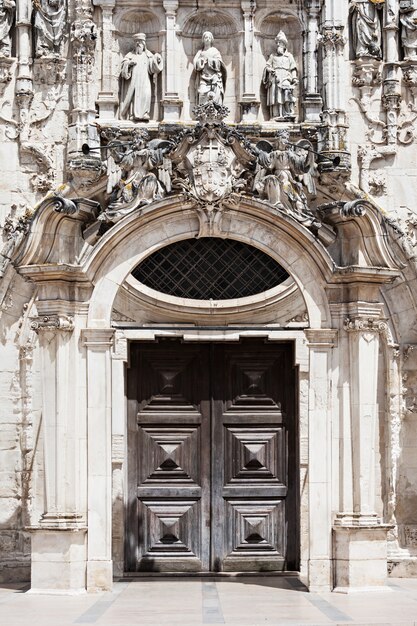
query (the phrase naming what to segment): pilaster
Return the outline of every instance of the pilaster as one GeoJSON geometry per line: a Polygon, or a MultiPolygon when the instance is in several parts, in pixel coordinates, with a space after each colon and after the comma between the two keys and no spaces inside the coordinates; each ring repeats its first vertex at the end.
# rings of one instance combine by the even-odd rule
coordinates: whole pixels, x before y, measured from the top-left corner
{"type": "Polygon", "coordinates": [[[87,401],[88,495],[87,591],[111,590],[113,574],[112,567],[112,538],[111,534],[112,520],[112,451],[111,406],[112,373],[111,368],[111,347],[113,343],[114,330],[109,328],[102,329],[84,329],[83,338],[87,353],[87,401]]]}
{"type": "Polygon", "coordinates": [[[45,481],[45,508],[38,525],[29,529],[32,533],[32,592],[44,593],[51,590],[57,590],[62,593],[79,593],[85,591],[86,557],[86,496],[85,395],[83,391],[83,365],[79,363],[78,340],[82,319],[72,315],[45,313],[32,319],[31,326],[38,336],[42,367],[43,403],[42,419],[45,481]]]}
{"type": "Polygon", "coordinates": [[[243,90],[240,103],[242,112],[242,123],[253,123],[257,121],[260,104],[259,98],[256,94],[254,71],[254,19],[256,8],[256,0],[241,0],[241,8],[243,13],[244,25],[244,59],[243,90]]]}
{"type": "Polygon", "coordinates": [[[162,102],[164,122],[174,122],[179,121],[183,103],[179,96],[177,83],[180,72],[178,65],[178,48],[176,30],[176,14],[179,4],[179,0],[163,0],[163,6],[165,10],[166,28],[166,45],[165,49],[166,53],[165,57],[166,61],[165,66],[165,92],[162,102]]]}
{"type": "Polygon", "coordinates": [[[117,84],[115,69],[113,66],[113,12],[115,5],[115,0],[93,0],[93,5],[101,7],[102,19],[102,73],[101,90],[98,95],[97,102],[99,113],[99,119],[111,120],[115,118],[116,109],[118,105],[117,84]]]}
{"type": "Polygon", "coordinates": [[[330,590],[332,586],[332,576],[331,565],[332,561],[331,532],[331,478],[332,474],[331,461],[331,396],[330,392],[331,384],[331,356],[338,332],[331,329],[311,329],[306,331],[310,357],[309,413],[308,443],[309,455],[309,536],[310,548],[308,577],[309,581],[309,589],[313,591],[321,591],[330,590]]]}
{"type": "Polygon", "coordinates": [[[116,331],[115,338],[115,348],[112,354],[112,475],[112,546],[113,568],[114,576],[123,576],[124,566],[125,520],[125,486],[124,481],[127,438],[126,428],[127,422],[127,411],[125,389],[125,371],[128,359],[128,350],[127,341],[123,331],[116,331]]]}
{"type": "MultiPolygon", "coordinates": [[[[375,510],[375,472],[378,419],[377,390],[380,335],[388,335],[388,328],[386,322],[380,318],[381,308],[379,304],[361,303],[360,308],[356,305],[344,322],[344,329],[348,336],[349,354],[350,406],[352,456],[352,511],[340,512],[336,517],[333,530],[333,535],[335,566],[335,590],[346,593],[367,588],[379,588],[385,584],[387,573],[386,561],[387,557],[387,533],[390,526],[382,523],[375,510]],[[359,309],[364,310],[366,304],[367,315],[363,315],[359,309]]],[[[345,499],[343,505],[350,500],[345,499]]]]}
{"type": "Polygon", "coordinates": [[[305,0],[305,4],[307,12],[307,25],[305,42],[304,61],[304,96],[303,100],[304,114],[305,121],[312,122],[320,122],[323,102],[318,86],[318,57],[317,53],[318,43],[318,30],[319,18],[321,10],[321,0],[305,0]]]}

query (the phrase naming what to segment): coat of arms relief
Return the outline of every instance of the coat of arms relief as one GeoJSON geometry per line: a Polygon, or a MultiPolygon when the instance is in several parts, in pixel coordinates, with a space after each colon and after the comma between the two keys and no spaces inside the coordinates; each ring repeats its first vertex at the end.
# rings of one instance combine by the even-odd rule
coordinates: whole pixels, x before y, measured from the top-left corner
{"type": "Polygon", "coordinates": [[[195,207],[200,219],[200,236],[221,235],[219,226],[223,212],[228,208],[238,208],[242,196],[252,196],[272,206],[279,212],[290,215],[308,227],[320,225],[309,207],[309,198],[315,196],[315,179],[317,167],[314,160],[312,143],[305,139],[294,144],[290,142],[290,134],[285,131],[278,132],[275,143],[265,141],[251,142],[237,130],[223,122],[228,112],[226,107],[211,100],[195,107],[197,123],[193,128],[184,129],[169,137],[151,139],[146,129],[137,128],[127,134],[120,129],[107,129],[102,131],[102,139],[107,142],[107,198],[106,207],[99,217],[99,221],[111,225],[129,214],[170,195],[182,194],[186,203],[195,207]]]}

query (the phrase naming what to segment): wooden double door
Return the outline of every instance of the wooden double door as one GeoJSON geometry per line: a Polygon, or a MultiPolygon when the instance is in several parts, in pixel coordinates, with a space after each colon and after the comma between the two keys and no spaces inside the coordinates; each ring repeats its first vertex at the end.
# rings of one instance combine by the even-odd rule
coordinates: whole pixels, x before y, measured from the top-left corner
{"type": "Polygon", "coordinates": [[[192,572],[217,571],[276,571],[298,569],[298,543],[296,430],[292,344],[269,344],[258,340],[232,344],[194,344],[171,341],[132,344],[128,379],[129,447],[128,473],[129,491],[126,537],[126,571],[192,572]]]}

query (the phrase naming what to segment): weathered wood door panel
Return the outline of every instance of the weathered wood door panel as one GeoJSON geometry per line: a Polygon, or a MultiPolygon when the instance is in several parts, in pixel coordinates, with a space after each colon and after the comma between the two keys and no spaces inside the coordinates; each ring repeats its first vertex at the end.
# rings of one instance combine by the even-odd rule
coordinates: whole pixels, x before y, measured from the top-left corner
{"type": "Polygon", "coordinates": [[[213,505],[213,517],[224,520],[224,526],[214,523],[212,535],[213,568],[222,571],[256,571],[281,570],[287,568],[286,525],[287,521],[286,500],[288,489],[287,427],[282,408],[282,402],[286,400],[285,380],[288,367],[288,352],[276,346],[255,344],[248,342],[241,345],[220,345],[215,347],[215,367],[216,375],[213,379],[213,417],[212,421],[213,441],[216,453],[224,462],[213,465],[212,499],[213,505]]]}
{"type": "Polygon", "coordinates": [[[126,564],[129,571],[272,571],[295,568],[297,564],[296,477],[294,398],[291,345],[269,345],[256,340],[235,345],[183,344],[177,341],[133,345],[128,388],[130,457],[129,462],[129,505],[126,564]]]}

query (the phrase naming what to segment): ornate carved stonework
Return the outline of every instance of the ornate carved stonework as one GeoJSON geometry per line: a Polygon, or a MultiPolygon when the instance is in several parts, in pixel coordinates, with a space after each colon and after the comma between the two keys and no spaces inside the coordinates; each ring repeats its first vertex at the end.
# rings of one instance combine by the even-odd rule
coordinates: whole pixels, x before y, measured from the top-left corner
{"type": "Polygon", "coordinates": [[[74,321],[72,316],[64,315],[51,314],[37,317],[31,319],[31,329],[38,333],[45,331],[59,331],[72,332],[74,329],[74,321]]]}

